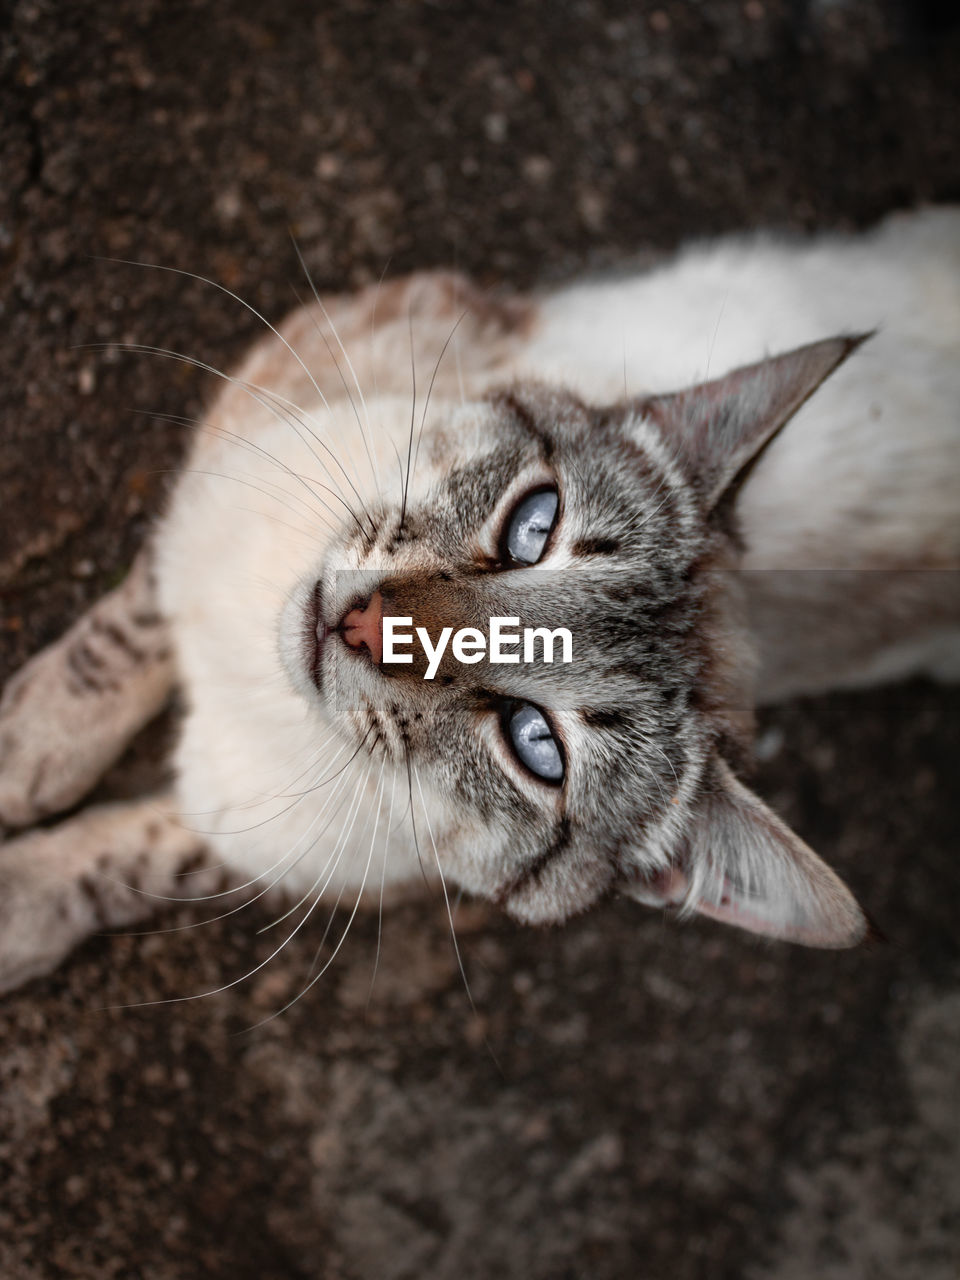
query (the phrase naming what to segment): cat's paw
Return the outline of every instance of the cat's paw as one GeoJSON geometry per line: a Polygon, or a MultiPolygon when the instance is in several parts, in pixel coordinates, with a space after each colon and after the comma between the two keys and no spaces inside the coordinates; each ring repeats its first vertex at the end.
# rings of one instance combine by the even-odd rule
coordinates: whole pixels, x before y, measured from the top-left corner
{"type": "Polygon", "coordinates": [[[173,665],[166,625],[153,608],[148,563],[142,556],[124,584],[100,601],[58,641],[34,657],[9,682],[0,701],[0,829],[25,827],[70,807],[87,794],[123,750],[135,733],[161,709],[173,682],[173,665]]]}
{"type": "Polygon", "coordinates": [[[89,934],[93,926],[91,909],[77,883],[55,873],[49,854],[50,836],[43,832],[35,832],[0,845],[0,995],[8,993],[56,968],[77,943],[89,934]]]}
{"type": "Polygon", "coordinates": [[[9,682],[0,701],[0,830],[30,826],[47,817],[70,808],[91,790],[131,736],[126,723],[125,708],[113,687],[86,691],[78,684],[76,638],[71,634],[36,656],[9,682]]]}
{"type": "Polygon", "coordinates": [[[162,794],[137,800],[87,807],[61,823],[0,843],[0,994],[53,970],[78,943],[95,933],[143,921],[166,902],[221,899],[229,885],[223,866],[214,862],[200,836],[181,825],[174,815],[172,796],[162,794]]]}
{"type": "Polygon", "coordinates": [[[84,753],[84,729],[91,725],[70,714],[65,700],[58,697],[61,682],[56,678],[59,665],[49,650],[30,661],[7,685],[0,700],[0,837],[5,829],[29,826],[48,815],[65,808],[80,798],[99,776],[99,760],[84,753]]]}

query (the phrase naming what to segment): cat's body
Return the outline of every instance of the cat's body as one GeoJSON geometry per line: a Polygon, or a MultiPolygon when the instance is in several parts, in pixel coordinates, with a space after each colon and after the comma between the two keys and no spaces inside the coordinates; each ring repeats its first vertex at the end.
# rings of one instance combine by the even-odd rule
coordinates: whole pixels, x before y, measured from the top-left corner
{"type": "Polygon", "coordinates": [[[863,936],[865,921],[846,889],[732,774],[748,755],[754,701],[920,673],[952,677],[960,663],[960,213],[937,211],[892,220],[867,237],[788,244],[757,238],[698,248],[653,273],[499,302],[453,276],[415,276],[329,303],[298,312],[259,345],[214,402],[149,554],[128,585],[11,684],[0,718],[0,823],[19,827],[75,802],[177,681],[187,702],[173,798],[90,813],[3,846],[0,867],[10,886],[0,921],[0,986],[46,969],[90,928],[141,917],[155,899],[222,891],[212,864],[225,864],[234,879],[325,906],[437,873],[498,900],[522,920],[558,920],[618,887],[647,902],[681,903],[752,929],[823,945],[846,945],[863,936]],[[445,624],[479,626],[493,613],[573,631],[577,657],[571,668],[441,664],[439,680],[375,663],[382,615],[410,615],[435,635],[445,624]],[[533,557],[505,552],[524,502],[555,511],[533,557]],[[534,717],[546,756],[528,763],[522,717],[534,717]]]}

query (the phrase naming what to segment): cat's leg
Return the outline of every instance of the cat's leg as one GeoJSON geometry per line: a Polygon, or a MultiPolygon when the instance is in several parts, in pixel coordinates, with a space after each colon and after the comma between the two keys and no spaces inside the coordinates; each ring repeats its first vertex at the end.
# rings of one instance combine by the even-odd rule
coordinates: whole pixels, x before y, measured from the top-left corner
{"type": "Polygon", "coordinates": [[[97,603],[58,641],[31,659],[8,684],[0,701],[0,829],[26,826],[69,807],[83,797],[123,750],[135,733],[160,711],[170,692],[175,677],[168,629],[157,609],[149,546],[141,552],[124,583],[97,603]]]}
{"type": "MultiPolygon", "coordinates": [[[[22,835],[0,847],[0,992],[9,991],[54,969],[73,947],[93,933],[142,921],[170,899],[187,901],[225,892],[228,880],[199,835],[186,829],[175,817],[172,796],[165,794],[152,798],[92,807],[54,826],[22,835]]],[[[232,894],[208,902],[211,916],[236,904],[232,894]]]]}

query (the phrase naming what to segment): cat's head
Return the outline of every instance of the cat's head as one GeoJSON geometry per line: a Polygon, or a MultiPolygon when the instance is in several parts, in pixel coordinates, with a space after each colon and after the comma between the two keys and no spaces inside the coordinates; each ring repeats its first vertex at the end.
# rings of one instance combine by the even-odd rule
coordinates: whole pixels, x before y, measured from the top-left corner
{"type": "Polygon", "coordinates": [[[864,937],[866,920],[842,882],[734,774],[750,746],[752,653],[738,612],[735,496],[749,468],[783,424],[856,344],[839,339],[820,343],[671,396],[596,408],[557,388],[523,382],[474,402],[444,405],[432,430],[411,440],[401,495],[354,510],[305,593],[309,663],[316,691],[351,749],[385,761],[424,808],[421,841],[435,843],[445,874],[470,891],[498,900],[513,916],[528,922],[559,921],[617,889],[653,905],[676,905],[767,934],[819,946],[849,946],[864,937]],[[564,663],[560,636],[549,664],[536,636],[526,662],[523,640],[501,646],[508,660],[496,662],[471,632],[454,652],[453,636],[469,627],[488,640],[492,618],[511,619],[509,634],[536,628],[569,631],[571,660],[564,663]],[[395,643],[409,661],[384,662],[384,618],[409,620],[387,625],[412,640],[395,643]],[[429,662],[444,633],[447,647],[429,662]]]}

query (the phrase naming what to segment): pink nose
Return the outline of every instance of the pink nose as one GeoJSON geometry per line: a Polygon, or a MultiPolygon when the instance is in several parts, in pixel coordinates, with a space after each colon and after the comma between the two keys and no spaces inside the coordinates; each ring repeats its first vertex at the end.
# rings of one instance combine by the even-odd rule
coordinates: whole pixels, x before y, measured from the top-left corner
{"type": "Polygon", "coordinates": [[[370,598],[364,607],[351,609],[342,620],[340,628],[344,641],[353,648],[366,646],[374,662],[379,664],[382,656],[382,633],[383,603],[381,594],[377,590],[370,598]]]}

